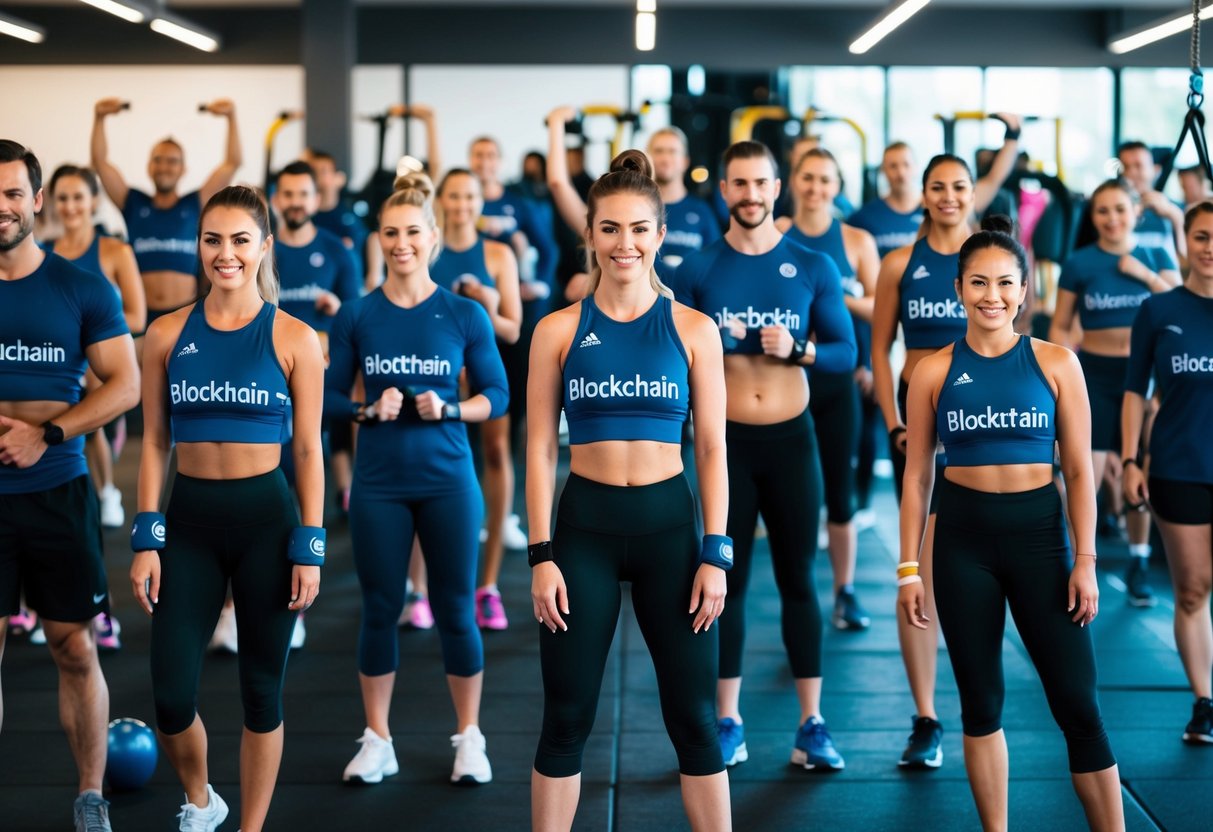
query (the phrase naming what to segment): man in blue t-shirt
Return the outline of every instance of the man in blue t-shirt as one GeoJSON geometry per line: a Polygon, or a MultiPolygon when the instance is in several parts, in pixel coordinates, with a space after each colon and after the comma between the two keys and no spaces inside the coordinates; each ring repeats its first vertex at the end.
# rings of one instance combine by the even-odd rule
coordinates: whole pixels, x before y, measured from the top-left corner
{"type": "Polygon", "coordinates": [[[99,508],[83,456],[84,437],[139,402],[139,375],[132,342],[118,298],[106,280],[38,247],[31,233],[43,201],[41,166],[31,152],[17,142],[0,139],[0,655],[11,615],[18,611],[21,596],[39,613],[52,657],[59,670],[59,711],[77,767],[80,792],[74,807],[76,830],[109,831],[108,806],[101,793],[107,753],[108,695],[92,631],[92,618],[109,610],[109,594],[103,565],[99,508]],[[102,384],[82,397],[80,378],[90,368],[102,384]]]}
{"type": "Polygon", "coordinates": [[[1123,176],[1139,194],[1142,210],[1135,232],[1138,245],[1150,249],[1160,249],[1166,252],[1169,258],[1179,264],[1181,270],[1186,269],[1186,245],[1183,234],[1183,211],[1162,193],[1153,188],[1158,171],[1151,149],[1141,141],[1129,141],[1121,144],[1116,152],[1123,176]]]}
{"type": "Polygon", "coordinates": [[[869,201],[853,214],[847,222],[872,234],[875,239],[881,259],[892,250],[915,242],[922,220],[921,189],[917,181],[918,174],[911,149],[905,142],[898,141],[887,146],[883,154],[880,170],[889,186],[888,192],[882,197],[869,201]]]}
{"type": "Polygon", "coordinates": [[[377,286],[381,279],[381,275],[368,273],[367,263],[381,262],[382,257],[369,257],[368,246],[377,245],[377,241],[369,239],[370,233],[367,225],[353,210],[352,205],[344,192],[347,182],[347,174],[338,169],[335,157],[326,151],[313,148],[305,150],[301,158],[312,167],[318,195],[318,208],[313,218],[317,227],[338,236],[352,256],[365,289],[368,292],[377,286]]]}
{"type": "Polygon", "coordinates": [[[721,229],[711,206],[697,197],[689,194],[685,184],[685,176],[689,166],[688,143],[685,135],[678,127],[670,126],[658,130],[649,137],[647,152],[653,164],[654,178],[658,185],[666,213],[666,234],[656,266],[658,273],[663,279],[673,274],[686,255],[704,249],[721,238],[721,229]]]}

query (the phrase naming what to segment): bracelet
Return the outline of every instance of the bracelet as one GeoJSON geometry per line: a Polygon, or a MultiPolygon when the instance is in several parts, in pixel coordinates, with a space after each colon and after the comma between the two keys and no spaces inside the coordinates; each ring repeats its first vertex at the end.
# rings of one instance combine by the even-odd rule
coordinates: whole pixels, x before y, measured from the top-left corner
{"type": "Polygon", "coordinates": [[[807,339],[794,339],[792,348],[790,353],[786,360],[790,363],[795,364],[800,364],[802,359],[805,357],[807,350],[807,339]]]}
{"type": "Polygon", "coordinates": [[[920,575],[914,574],[903,577],[900,577],[897,582],[898,588],[917,583],[922,583],[922,579],[920,575]]]}
{"type": "Polygon", "coordinates": [[[904,577],[910,575],[917,575],[919,572],[919,561],[909,561],[905,562],[899,563],[896,569],[897,577],[904,577]]]}
{"type": "Polygon", "coordinates": [[[299,526],[292,530],[288,544],[287,554],[290,561],[298,565],[313,566],[323,566],[325,558],[326,540],[326,532],[323,527],[299,526]]]}
{"type": "Polygon", "coordinates": [[[1126,468],[1131,465],[1138,467],[1140,470],[1141,465],[1137,457],[1125,457],[1122,461],[1122,467],[1126,468]]]}
{"type": "Polygon", "coordinates": [[[733,565],[733,542],[730,536],[714,534],[706,534],[703,538],[699,563],[712,565],[726,571],[730,570],[733,565]]]}
{"type": "Polygon", "coordinates": [[[138,512],[132,524],[131,531],[131,543],[132,551],[137,552],[151,550],[160,550],[165,547],[166,535],[166,523],[165,516],[159,512],[138,512]]]}
{"type": "Polygon", "coordinates": [[[540,563],[554,561],[554,555],[551,540],[528,545],[527,550],[528,565],[533,568],[540,563]]]}
{"type": "Polygon", "coordinates": [[[1087,557],[1091,558],[1093,562],[1097,561],[1097,555],[1093,553],[1076,553],[1074,558],[1081,557],[1087,557]]]}

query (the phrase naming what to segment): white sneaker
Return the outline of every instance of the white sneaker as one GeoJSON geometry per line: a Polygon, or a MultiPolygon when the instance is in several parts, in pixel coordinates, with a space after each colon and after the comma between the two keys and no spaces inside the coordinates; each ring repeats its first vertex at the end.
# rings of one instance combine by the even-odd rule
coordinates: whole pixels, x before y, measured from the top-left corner
{"type": "Polygon", "coordinates": [[[120,528],[126,524],[121,492],[111,484],[103,488],[98,495],[100,503],[100,522],[103,527],[111,529],[120,528]]]}
{"type": "Polygon", "coordinates": [[[290,643],[290,650],[297,650],[304,647],[306,639],[306,628],[304,622],[304,615],[301,613],[296,616],[290,643]]]}
{"type": "Polygon", "coordinates": [[[513,550],[526,550],[528,546],[528,535],[521,529],[519,516],[515,514],[510,514],[506,519],[503,531],[503,541],[505,548],[513,550]]]}
{"type": "Polygon", "coordinates": [[[492,770],[485,751],[486,741],[478,726],[473,725],[468,727],[463,733],[454,735],[450,739],[456,753],[451,779],[452,783],[467,785],[487,784],[492,778],[492,770]]]}
{"type": "Polygon", "coordinates": [[[380,783],[384,777],[397,774],[399,770],[392,740],[381,737],[368,727],[357,742],[361,744],[360,750],[346,767],[342,777],[343,781],[352,783],[373,784],[380,783]]]}
{"type": "Polygon", "coordinates": [[[38,645],[45,645],[47,642],[47,638],[43,629],[42,623],[40,620],[36,625],[35,629],[30,632],[29,640],[31,644],[38,645]]]}
{"type": "Polygon", "coordinates": [[[876,521],[876,516],[873,508],[869,508],[857,510],[853,517],[857,532],[861,532],[875,527],[876,521]]]}
{"type": "Polygon", "coordinates": [[[177,816],[179,820],[179,832],[213,832],[218,829],[228,815],[228,806],[208,783],[207,788],[208,802],[206,807],[200,808],[187,801],[181,807],[181,811],[177,816]]]}
{"type": "Polygon", "coordinates": [[[220,615],[208,647],[213,652],[225,652],[235,655],[238,651],[237,625],[234,607],[224,607],[220,615]]]}

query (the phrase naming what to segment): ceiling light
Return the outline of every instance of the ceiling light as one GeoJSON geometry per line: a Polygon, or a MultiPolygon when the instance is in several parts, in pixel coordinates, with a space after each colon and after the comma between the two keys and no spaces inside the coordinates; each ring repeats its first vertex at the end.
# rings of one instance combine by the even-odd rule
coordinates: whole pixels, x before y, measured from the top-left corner
{"type": "Polygon", "coordinates": [[[635,26],[635,46],[638,51],[651,51],[655,48],[656,26],[656,14],[651,12],[637,12],[635,26]]]}
{"type": "Polygon", "coordinates": [[[130,23],[142,23],[148,18],[149,14],[147,9],[140,4],[126,0],[80,0],[84,3],[100,10],[116,16],[130,23]]]}
{"type": "Polygon", "coordinates": [[[854,41],[849,47],[849,51],[854,54],[862,54],[866,52],[928,4],[931,0],[903,0],[890,8],[875,24],[854,41]]]}
{"type": "MultiPolygon", "coordinates": [[[[1158,20],[1118,36],[1109,41],[1108,50],[1116,54],[1124,54],[1181,32],[1190,32],[1192,27],[1192,15],[1190,11],[1175,17],[1158,20]]],[[[1213,6],[1207,6],[1201,9],[1199,17],[1203,21],[1213,16],[1213,6]]]]}
{"type": "Polygon", "coordinates": [[[0,14],[0,33],[31,43],[38,44],[43,42],[45,38],[45,29],[37,25],[19,19],[6,14],[0,14]]]}
{"type": "Polygon", "coordinates": [[[151,21],[150,26],[153,31],[177,40],[200,50],[208,52],[217,52],[220,47],[220,39],[217,35],[183,19],[159,10],[156,17],[151,21]]]}

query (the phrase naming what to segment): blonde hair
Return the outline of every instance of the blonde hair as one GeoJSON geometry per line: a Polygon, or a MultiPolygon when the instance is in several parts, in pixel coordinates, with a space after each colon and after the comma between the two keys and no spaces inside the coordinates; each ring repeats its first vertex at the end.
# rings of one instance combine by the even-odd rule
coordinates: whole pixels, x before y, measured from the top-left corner
{"type": "MultiPolygon", "coordinates": [[[[630,149],[624,151],[612,160],[609,171],[597,179],[590,189],[587,198],[587,231],[592,231],[598,200],[619,193],[632,193],[648,199],[654,211],[658,226],[665,226],[665,212],[658,188],[654,180],[651,162],[642,150],[630,149]]],[[[599,286],[602,271],[592,246],[587,246],[587,256],[589,271],[589,283],[587,294],[593,294],[599,286]]],[[[649,275],[651,287],[659,294],[673,299],[673,293],[659,278],[655,270],[651,266],[649,275]]]]}
{"type": "MultiPolygon", "coordinates": [[[[200,215],[198,231],[199,241],[199,261],[202,262],[201,249],[202,222],[211,210],[225,207],[238,209],[245,212],[255,222],[261,235],[263,243],[271,237],[271,230],[268,207],[261,192],[249,186],[235,185],[223,188],[208,200],[200,215]]],[[[272,244],[261,259],[256,278],[258,292],[265,302],[278,305],[279,284],[272,244]]],[[[210,282],[206,281],[201,295],[205,296],[209,292],[210,282]]]]}
{"type": "Polygon", "coordinates": [[[434,198],[435,190],[432,180],[424,173],[413,169],[396,176],[393,185],[393,193],[383,203],[379,212],[380,219],[386,210],[396,207],[409,206],[419,208],[428,227],[435,232],[437,238],[429,258],[429,264],[433,263],[439,255],[442,245],[442,234],[434,213],[434,198]]]}

